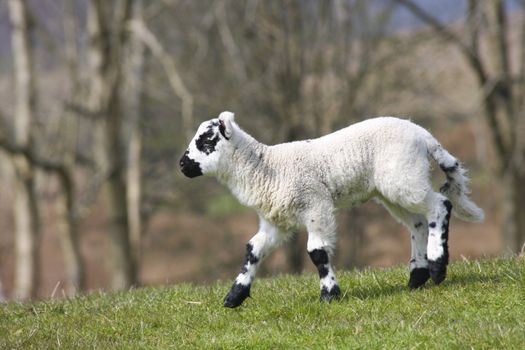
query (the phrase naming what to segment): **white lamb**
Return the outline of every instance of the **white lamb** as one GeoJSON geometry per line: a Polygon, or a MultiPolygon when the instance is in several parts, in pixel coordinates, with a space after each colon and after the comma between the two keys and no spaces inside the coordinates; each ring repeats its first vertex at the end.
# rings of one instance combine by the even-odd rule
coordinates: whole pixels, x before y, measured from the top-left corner
{"type": "Polygon", "coordinates": [[[448,153],[430,133],[409,121],[390,117],[383,117],[366,120],[317,139],[267,146],[257,141],[241,129],[234,121],[234,113],[222,112],[219,117],[202,123],[179,163],[185,176],[214,175],[231,190],[240,202],[255,209],[260,217],[259,231],[247,244],[246,261],[224,301],[225,307],[238,307],[248,296],[259,262],[288,237],[294,229],[305,227],[308,233],[307,250],[319,273],[322,301],[339,298],[341,293],[331,263],[336,241],[336,225],[334,213],[337,208],[348,207],[374,198],[381,202],[395,218],[406,226],[411,233],[410,288],[419,288],[431,277],[436,285],[444,281],[448,260],[448,228],[451,211],[461,219],[474,222],[483,220],[484,214],[469,198],[465,171],[456,159],[448,153]],[[433,190],[430,177],[431,164],[428,157],[435,160],[446,175],[447,181],[437,193],[433,190]]]}

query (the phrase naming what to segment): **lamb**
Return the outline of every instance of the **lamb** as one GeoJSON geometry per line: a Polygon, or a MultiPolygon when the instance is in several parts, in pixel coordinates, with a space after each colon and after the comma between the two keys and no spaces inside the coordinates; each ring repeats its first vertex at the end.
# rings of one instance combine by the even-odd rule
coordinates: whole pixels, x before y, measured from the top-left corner
{"type": "Polygon", "coordinates": [[[232,308],[239,306],[250,294],[250,289],[260,262],[299,228],[306,228],[308,234],[307,251],[320,276],[320,301],[329,301],[340,298],[341,290],[337,282],[332,262],[336,239],[336,224],[334,214],[336,209],[353,206],[373,198],[381,203],[398,221],[406,226],[411,234],[411,251],[409,289],[419,288],[430,279],[437,285],[445,279],[449,258],[448,247],[449,221],[451,213],[464,221],[481,222],[485,213],[468,198],[467,178],[463,167],[427,130],[409,121],[392,117],[380,117],[363,121],[317,139],[286,143],[269,146],[260,143],[235,124],[233,113],[225,111],[215,118],[201,124],[180,161],[181,172],[191,178],[202,175],[214,175],[231,190],[241,203],[256,210],[259,217],[259,230],[246,245],[246,257],[240,272],[224,300],[224,306],[232,308]],[[430,177],[431,165],[428,158],[434,159],[446,176],[446,182],[437,193],[433,190],[430,177]]]}

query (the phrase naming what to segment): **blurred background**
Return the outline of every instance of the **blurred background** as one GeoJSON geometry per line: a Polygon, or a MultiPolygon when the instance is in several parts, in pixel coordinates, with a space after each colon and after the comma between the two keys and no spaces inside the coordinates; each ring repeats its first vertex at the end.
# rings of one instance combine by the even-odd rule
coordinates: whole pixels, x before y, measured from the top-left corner
{"type": "MultiPolygon", "coordinates": [[[[97,289],[125,289],[134,286],[234,279],[243,259],[246,241],[257,231],[257,214],[243,207],[214,178],[185,179],[178,169],[178,161],[199,124],[225,110],[235,111],[238,124],[258,139],[269,144],[316,137],[372,116],[389,115],[407,117],[431,131],[451,153],[460,158],[470,170],[472,197],[486,211],[486,221],[480,225],[452,220],[450,244],[452,259],[518,254],[525,243],[525,0],[284,0],[280,1],[244,0],[1,0],[0,9],[0,296],[6,299],[62,297],[97,289]]],[[[376,203],[339,212],[339,241],[335,267],[342,269],[408,264],[410,253],[409,234],[376,203]]],[[[275,252],[262,266],[259,276],[315,271],[306,254],[306,235],[300,231],[293,242],[275,252]]],[[[436,171],[436,187],[442,183],[443,175],[436,171]]]]}

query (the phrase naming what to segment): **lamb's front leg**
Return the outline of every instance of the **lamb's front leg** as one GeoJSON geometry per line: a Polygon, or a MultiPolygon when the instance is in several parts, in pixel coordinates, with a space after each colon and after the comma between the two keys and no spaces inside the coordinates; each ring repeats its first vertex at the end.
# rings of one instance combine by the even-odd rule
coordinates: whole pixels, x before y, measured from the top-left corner
{"type": "Polygon", "coordinates": [[[237,277],[229,292],[224,299],[224,307],[234,308],[241,305],[246,298],[250,295],[250,289],[258,267],[261,261],[275,248],[279,245],[282,240],[282,236],[279,232],[277,228],[262,218],[260,218],[260,227],[258,233],[250,240],[246,246],[246,256],[240,273],[237,277]]]}
{"type": "Polygon", "coordinates": [[[335,247],[336,235],[335,224],[335,220],[330,214],[325,217],[310,218],[307,226],[308,230],[308,240],[307,247],[308,253],[312,261],[318,270],[320,281],[320,287],[321,291],[320,298],[321,301],[329,301],[340,298],[341,292],[336,279],[334,270],[331,261],[333,251],[335,247]]]}

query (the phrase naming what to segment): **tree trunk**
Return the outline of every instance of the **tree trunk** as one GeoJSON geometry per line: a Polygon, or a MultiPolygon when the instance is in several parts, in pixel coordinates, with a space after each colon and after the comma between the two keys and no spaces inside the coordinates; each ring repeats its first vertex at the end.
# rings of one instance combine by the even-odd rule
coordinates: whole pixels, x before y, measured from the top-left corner
{"type": "Polygon", "coordinates": [[[125,289],[136,283],[135,263],[130,249],[129,225],[127,207],[127,185],[125,179],[125,154],[124,143],[122,139],[123,112],[120,100],[120,94],[122,87],[122,63],[124,55],[125,39],[130,16],[131,0],[116,3],[99,0],[93,0],[89,2],[88,12],[89,50],[91,70],[91,77],[89,105],[92,113],[96,116],[95,125],[95,139],[93,144],[96,163],[99,172],[104,176],[105,180],[102,186],[102,197],[107,209],[107,222],[109,233],[112,264],[112,276],[111,285],[113,289],[125,289]],[[116,11],[112,6],[123,6],[116,11]]]}
{"type": "Polygon", "coordinates": [[[66,295],[73,296],[79,290],[85,290],[85,284],[84,265],[81,257],[77,221],[75,217],[74,203],[75,193],[73,175],[69,170],[64,170],[64,172],[59,174],[59,178],[62,188],[62,194],[59,198],[59,212],[62,219],[59,230],[65,269],[66,273],[65,288],[66,295]]]}
{"type": "Polygon", "coordinates": [[[39,254],[38,243],[38,217],[37,202],[34,186],[34,172],[31,164],[24,155],[13,155],[13,160],[15,171],[15,199],[14,203],[15,221],[15,271],[14,290],[13,295],[19,299],[26,299],[37,296],[39,283],[38,276],[39,254]]]}
{"type": "MultiPolygon", "coordinates": [[[[34,170],[26,154],[13,154],[12,158],[15,171],[15,200],[14,204],[15,220],[15,257],[16,261],[14,291],[15,297],[25,299],[36,295],[38,290],[38,213],[34,183],[34,170]]],[[[14,126],[15,145],[29,152],[31,148],[31,123],[34,106],[35,93],[33,77],[32,60],[29,41],[29,20],[26,3],[22,0],[9,0],[9,15],[12,27],[11,39],[14,64],[14,69],[16,100],[14,126]]]]}
{"type": "Polygon", "coordinates": [[[126,190],[126,184],[124,180],[124,175],[120,169],[115,169],[108,180],[104,184],[102,190],[102,194],[107,207],[107,216],[111,249],[110,251],[113,270],[111,284],[112,289],[118,290],[128,288],[136,283],[135,263],[131,253],[131,246],[129,236],[129,230],[127,213],[126,190]]]}
{"type": "Polygon", "coordinates": [[[131,250],[132,258],[138,271],[140,263],[140,248],[142,227],[141,212],[141,151],[142,145],[141,134],[137,125],[130,138],[128,148],[128,161],[126,178],[127,186],[127,203],[131,250]]]}
{"type": "Polygon", "coordinates": [[[514,254],[523,250],[525,242],[525,216],[523,213],[523,208],[525,208],[525,176],[521,176],[518,172],[510,172],[503,177],[504,191],[503,204],[504,225],[503,229],[506,254],[514,254]]]}
{"type": "MultiPolygon", "coordinates": [[[[77,163],[76,149],[79,135],[78,116],[72,111],[65,109],[62,118],[63,133],[61,139],[63,146],[62,163],[60,169],[57,173],[61,188],[58,200],[58,210],[60,217],[59,227],[62,252],[66,275],[64,288],[67,295],[72,296],[79,290],[85,290],[85,267],[81,258],[78,225],[78,215],[75,200],[76,193],[75,170],[77,163]]],[[[64,45],[69,69],[69,79],[71,83],[71,90],[70,103],[76,104],[83,99],[79,74],[78,43],[77,45],[78,32],[74,15],[74,4],[67,2],[68,14],[64,19],[65,35],[64,45]]]]}
{"type": "MultiPolygon", "coordinates": [[[[127,162],[126,171],[128,220],[132,260],[134,261],[137,277],[140,264],[140,246],[142,226],[141,213],[141,159],[142,139],[141,128],[140,124],[142,111],[142,98],[144,67],[144,60],[145,50],[143,41],[140,39],[136,32],[131,31],[131,35],[126,56],[128,58],[125,67],[126,71],[124,75],[124,108],[126,111],[126,132],[124,137],[127,148],[127,162]]],[[[143,4],[142,0],[136,0],[133,5],[132,14],[132,20],[142,21],[143,4]]]]}

